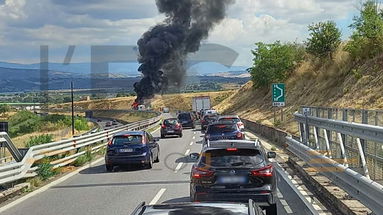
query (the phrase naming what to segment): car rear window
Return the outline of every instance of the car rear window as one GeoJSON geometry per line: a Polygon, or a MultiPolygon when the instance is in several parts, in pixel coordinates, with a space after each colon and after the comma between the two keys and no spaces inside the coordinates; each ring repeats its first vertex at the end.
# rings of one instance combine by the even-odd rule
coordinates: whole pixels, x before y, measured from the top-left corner
{"type": "Polygon", "coordinates": [[[168,126],[171,125],[175,125],[179,122],[175,119],[167,119],[169,120],[165,120],[164,123],[164,124],[168,126]]]}
{"type": "Polygon", "coordinates": [[[178,119],[184,120],[188,120],[192,118],[191,117],[190,114],[186,113],[182,114],[180,114],[178,115],[178,119]]]}
{"type": "Polygon", "coordinates": [[[214,121],[218,118],[216,116],[212,115],[208,116],[205,116],[204,119],[206,121],[210,121],[208,122],[213,121],[214,121]]]}
{"type": "Polygon", "coordinates": [[[239,118],[232,117],[229,117],[225,118],[221,118],[217,121],[222,122],[236,123],[241,121],[240,120],[239,118]]]}
{"type": "Polygon", "coordinates": [[[210,150],[203,153],[201,157],[201,162],[207,165],[215,167],[232,167],[251,166],[258,165],[264,161],[263,157],[259,150],[253,149],[238,149],[235,151],[229,151],[226,149],[217,149],[213,150],[210,150]]]}
{"type": "Polygon", "coordinates": [[[211,125],[208,127],[208,131],[206,132],[211,133],[216,133],[229,132],[233,132],[237,130],[237,125],[235,124],[219,124],[215,125],[211,125]]]}
{"type": "Polygon", "coordinates": [[[127,135],[123,136],[118,136],[113,138],[112,145],[129,145],[138,144],[142,144],[142,135],[127,135]]]}

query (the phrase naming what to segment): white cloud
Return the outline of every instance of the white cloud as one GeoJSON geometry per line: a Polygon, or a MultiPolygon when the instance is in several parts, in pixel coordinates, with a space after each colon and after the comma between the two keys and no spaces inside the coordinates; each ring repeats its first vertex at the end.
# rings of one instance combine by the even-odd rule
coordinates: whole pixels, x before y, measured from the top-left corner
{"type": "MultiPolygon", "coordinates": [[[[60,47],[65,47],[71,44],[85,46],[106,44],[115,45],[134,45],[143,33],[152,26],[162,21],[164,17],[157,12],[155,2],[151,0],[89,0],[85,1],[73,0],[6,0],[0,7],[0,44],[1,56],[6,56],[7,48],[12,47],[16,50],[20,50],[24,46],[37,48],[42,44],[60,47]]],[[[228,46],[240,53],[240,57],[236,64],[241,65],[250,65],[252,56],[249,51],[254,47],[254,43],[259,41],[272,42],[276,40],[287,41],[303,41],[307,35],[307,25],[311,23],[329,19],[336,20],[348,19],[350,15],[355,13],[359,0],[236,0],[236,3],[229,8],[228,17],[211,32],[208,42],[216,43],[228,46]]],[[[10,60],[24,59],[29,57],[20,53],[13,56],[9,55],[10,60]]],[[[28,56],[37,60],[38,56],[28,56]]]]}

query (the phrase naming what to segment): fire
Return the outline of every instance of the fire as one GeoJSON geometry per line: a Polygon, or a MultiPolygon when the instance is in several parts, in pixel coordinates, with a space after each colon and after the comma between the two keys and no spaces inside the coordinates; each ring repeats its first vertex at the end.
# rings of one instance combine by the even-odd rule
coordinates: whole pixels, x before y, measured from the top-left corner
{"type": "Polygon", "coordinates": [[[132,104],[132,108],[137,110],[139,105],[139,103],[138,102],[135,102],[132,104]]]}

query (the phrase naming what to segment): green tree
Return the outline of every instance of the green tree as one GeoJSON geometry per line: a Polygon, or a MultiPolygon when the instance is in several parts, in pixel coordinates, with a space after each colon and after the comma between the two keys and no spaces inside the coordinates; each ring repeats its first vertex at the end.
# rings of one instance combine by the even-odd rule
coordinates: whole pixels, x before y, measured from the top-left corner
{"type": "Polygon", "coordinates": [[[349,26],[354,29],[355,29],[345,49],[345,50],[349,52],[352,57],[357,60],[369,59],[383,52],[383,21],[382,10],[379,9],[379,5],[376,1],[372,0],[367,0],[362,6],[359,16],[354,17],[352,25],[349,26]]]}
{"type": "Polygon", "coordinates": [[[0,114],[3,114],[9,112],[11,108],[10,107],[8,104],[1,104],[0,107],[0,114]]]}
{"type": "Polygon", "coordinates": [[[294,69],[299,63],[303,59],[304,53],[304,48],[297,44],[283,44],[278,41],[272,44],[266,44],[261,42],[256,44],[256,49],[251,51],[254,56],[253,63],[253,67],[249,68],[248,70],[251,74],[254,85],[255,88],[268,87],[272,82],[276,82],[285,81],[294,69]]]}
{"type": "Polygon", "coordinates": [[[341,42],[341,32],[333,21],[329,21],[325,22],[320,22],[315,24],[309,25],[308,29],[310,32],[310,36],[306,43],[307,49],[306,47],[308,53],[312,54],[317,57],[321,58],[326,57],[331,57],[332,59],[333,54],[337,49],[341,42]]]}

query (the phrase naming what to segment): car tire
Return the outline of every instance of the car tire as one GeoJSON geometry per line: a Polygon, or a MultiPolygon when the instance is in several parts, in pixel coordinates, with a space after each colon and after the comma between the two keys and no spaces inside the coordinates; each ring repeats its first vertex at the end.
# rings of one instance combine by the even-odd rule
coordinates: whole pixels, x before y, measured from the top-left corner
{"type": "Polygon", "coordinates": [[[146,169],[152,169],[153,163],[153,161],[152,156],[150,156],[148,164],[146,165],[146,169]]]}
{"type": "Polygon", "coordinates": [[[277,205],[275,204],[271,204],[270,206],[266,207],[266,215],[277,215],[277,205]]]}
{"type": "Polygon", "coordinates": [[[161,134],[161,138],[164,139],[165,137],[165,135],[163,134],[161,134]]]}
{"type": "Polygon", "coordinates": [[[158,151],[156,159],[156,160],[153,162],[158,163],[160,162],[159,158],[160,152],[158,151]]]}
{"type": "Polygon", "coordinates": [[[106,171],[108,172],[112,172],[114,168],[114,166],[112,165],[105,165],[106,171]]]}
{"type": "Polygon", "coordinates": [[[183,136],[182,132],[179,136],[181,139],[183,136]]]}

